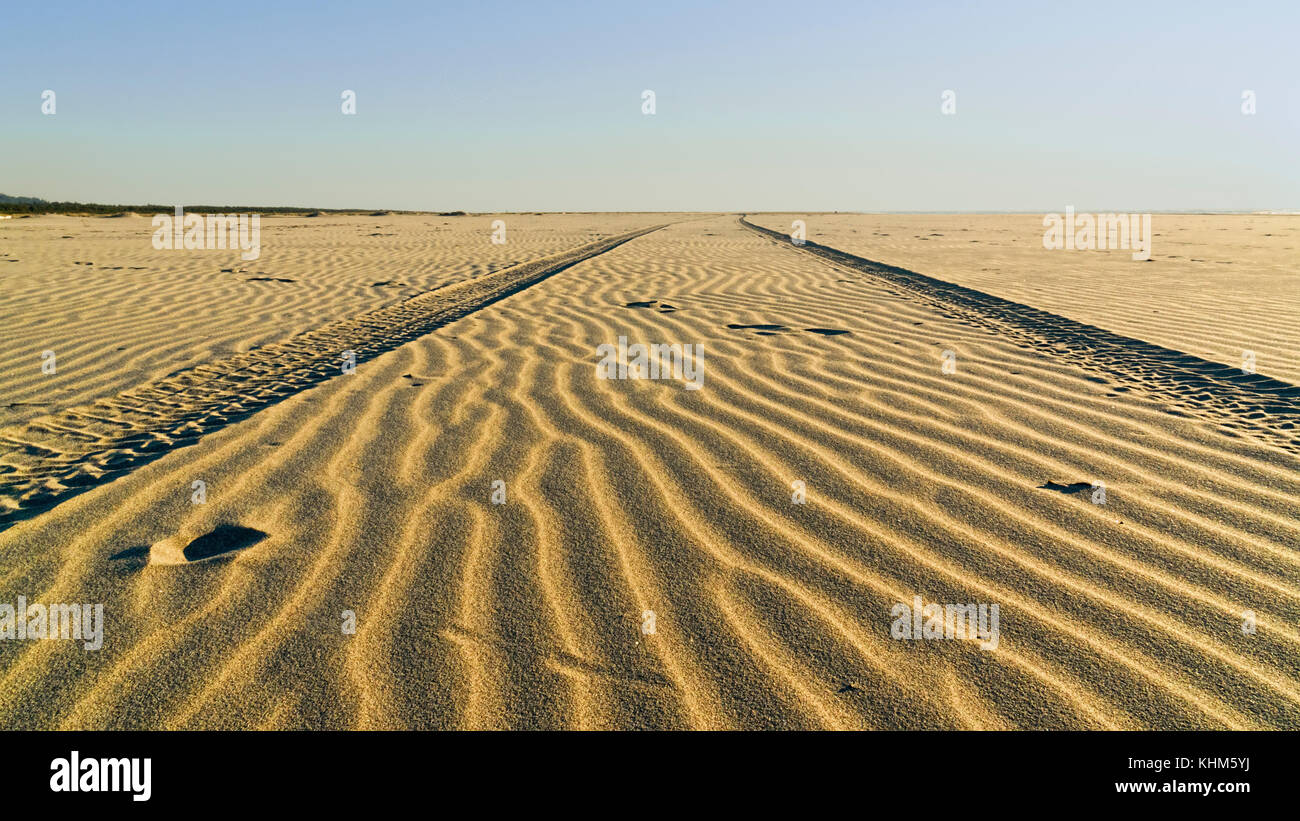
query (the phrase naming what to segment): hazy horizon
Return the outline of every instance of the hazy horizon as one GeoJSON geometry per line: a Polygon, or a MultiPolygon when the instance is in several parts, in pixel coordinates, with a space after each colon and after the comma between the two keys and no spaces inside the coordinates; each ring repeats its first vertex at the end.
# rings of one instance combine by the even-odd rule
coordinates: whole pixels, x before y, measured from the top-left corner
{"type": "MultiPolygon", "coordinates": [[[[246,208],[251,209],[264,208],[287,209],[291,211],[320,211],[324,213],[356,213],[368,211],[414,214],[508,215],[549,214],[628,214],[773,215],[785,214],[866,215],[944,215],[1037,216],[1065,211],[1023,209],[994,210],[986,209],[958,210],[888,210],[780,209],[768,210],[746,209],[724,210],[648,210],[640,209],[622,210],[574,209],[551,211],[518,210],[414,209],[385,208],[381,206],[339,207],[304,205],[229,203],[196,203],[178,204],[184,209],[246,208]]],[[[1199,215],[1247,215],[1300,216],[1300,209],[1242,209],[1238,210],[1184,209],[1155,209],[1143,213],[1190,216],[1199,215]]],[[[1140,209],[1113,207],[1073,207],[1078,214],[1121,213],[1137,213],[1140,209]]],[[[74,204],[100,206],[140,207],[157,206],[172,208],[175,204],[65,201],[74,204]]],[[[292,212],[266,216],[295,216],[292,212]]],[[[47,201],[53,204],[64,201],[47,201]]]]}

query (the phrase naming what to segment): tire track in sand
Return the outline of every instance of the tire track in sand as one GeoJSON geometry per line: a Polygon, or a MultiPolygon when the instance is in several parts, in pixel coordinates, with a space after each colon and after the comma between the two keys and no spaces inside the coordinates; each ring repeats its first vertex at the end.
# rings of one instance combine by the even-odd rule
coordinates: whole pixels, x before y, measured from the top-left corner
{"type": "Polygon", "coordinates": [[[88,406],[77,407],[0,432],[0,530],[35,515],[73,496],[136,468],[340,373],[343,353],[351,350],[355,363],[364,362],[525,289],[576,264],[609,251],[626,242],[662,228],[661,224],[614,236],[463,282],[422,293],[395,305],[384,307],[210,364],[200,365],[88,406]]]}
{"type": "Polygon", "coordinates": [[[751,223],[742,215],[739,224],[781,244],[860,274],[865,273],[923,299],[946,313],[1024,342],[1036,349],[1068,356],[1085,368],[1138,383],[1149,393],[1225,427],[1240,430],[1290,452],[1300,454],[1300,386],[1200,358],[1190,354],[1118,334],[1033,307],[902,268],[877,262],[807,240],[801,245],[794,245],[785,234],[751,223]]]}

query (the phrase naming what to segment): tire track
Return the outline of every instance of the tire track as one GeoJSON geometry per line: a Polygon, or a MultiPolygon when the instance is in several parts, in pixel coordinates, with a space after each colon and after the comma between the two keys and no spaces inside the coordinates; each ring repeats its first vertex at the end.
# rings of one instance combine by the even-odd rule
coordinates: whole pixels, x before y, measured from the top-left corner
{"type": "Polygon", "coordinates": [[[70,497],[122,475],[325,380],[340,375],[343,352],[351,350],[357,365],[512,295],[578,263],[607,252],[624,243],[664,227],[659,224],[598,241],[470,280],[419,294],[400,303],[367,312],[215,363],[196,366],[108,399],[0,431],[0,526],[0,530],[52,507],[70,497]]]}
{"type": "Polygon", "coordinates": [[[902,268],[879,263],[810,241],[794,246],[785,234],[751,223],[741,215],[740,224],[783,245],[896,286],[934,306],[944,313],[1021,341],[1038,350],[1069,356],[1087,369],[1140,384],[1148,392],[1215,423],[1247,433],[1294,454],[1300,454],[1300,387],[1295,385],[1129,337],[1016,302],[902,268]]]}

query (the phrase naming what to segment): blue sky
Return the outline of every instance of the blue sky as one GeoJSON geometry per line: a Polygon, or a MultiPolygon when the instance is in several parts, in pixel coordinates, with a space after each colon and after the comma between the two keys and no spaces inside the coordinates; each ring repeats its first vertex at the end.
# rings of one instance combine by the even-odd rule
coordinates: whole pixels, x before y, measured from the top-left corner
{"type": "Polygon", "coordinates": [[[552,210],[1025,210],[1300,209],[1300,4],[1289,2],[892,3],[850,2],[462,3],[104,3],[51,1],[7,6],[0,38],[0,192],[58,199],[120,203],[271,205],[487,211],[552,210]],[[356,116],[339,111],[344,88],[357,92],[356,116]],[[956,91],[957,114],[940,113],[943,90],[956,91]],[[57,113],[41,114],[41,91],[56,92],[57,113]],[[656,114],[641,114],[642,90],[656,91],[656,114]],[[1245,89],[1256,92],[1257,114],[1241,114],[1245,89]]]}

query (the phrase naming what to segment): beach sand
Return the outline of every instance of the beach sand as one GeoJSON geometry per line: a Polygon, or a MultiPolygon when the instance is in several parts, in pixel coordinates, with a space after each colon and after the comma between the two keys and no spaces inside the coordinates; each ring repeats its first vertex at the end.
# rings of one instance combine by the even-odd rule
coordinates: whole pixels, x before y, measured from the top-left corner
{"type": "Polygon", "coordinates": [[[148,218],[35,217],[0,224],[5,349],[0,386],[0,601],[103,603],[103,648],[67,641],[0,641],[0,727],[25,728],[865,728],[1294,728],[1300,725],[1300,397],[1300,286],[1293,266],[1300,224],[1292,217],[1156,215],[1152,263],[1124,253],[1043,250],[1041,216],[751,215],[750,223],[782,233],[803,218],[810,242],[950,283],[949,287],[794,246],[725,214],[338,216],[262,218],[262,256],[153,250],[148,218]],[[702,345],[702,388],[673,380],[597,379],[598,345],[628,342],[702,345]],[[896,604],[998,604],[998,642],[892,638],[896,604]],[[337,367],[343,349],[359,350],[355,374],[337,367]],[[492,220],[506,220],[507,243],[489,243],[492,220]],[[57,374],[40,373],[45,349],[57,352],[57,374]],[[1245,350],[1254,351],[1258,374],[1240,373],[1245,350]]]}

